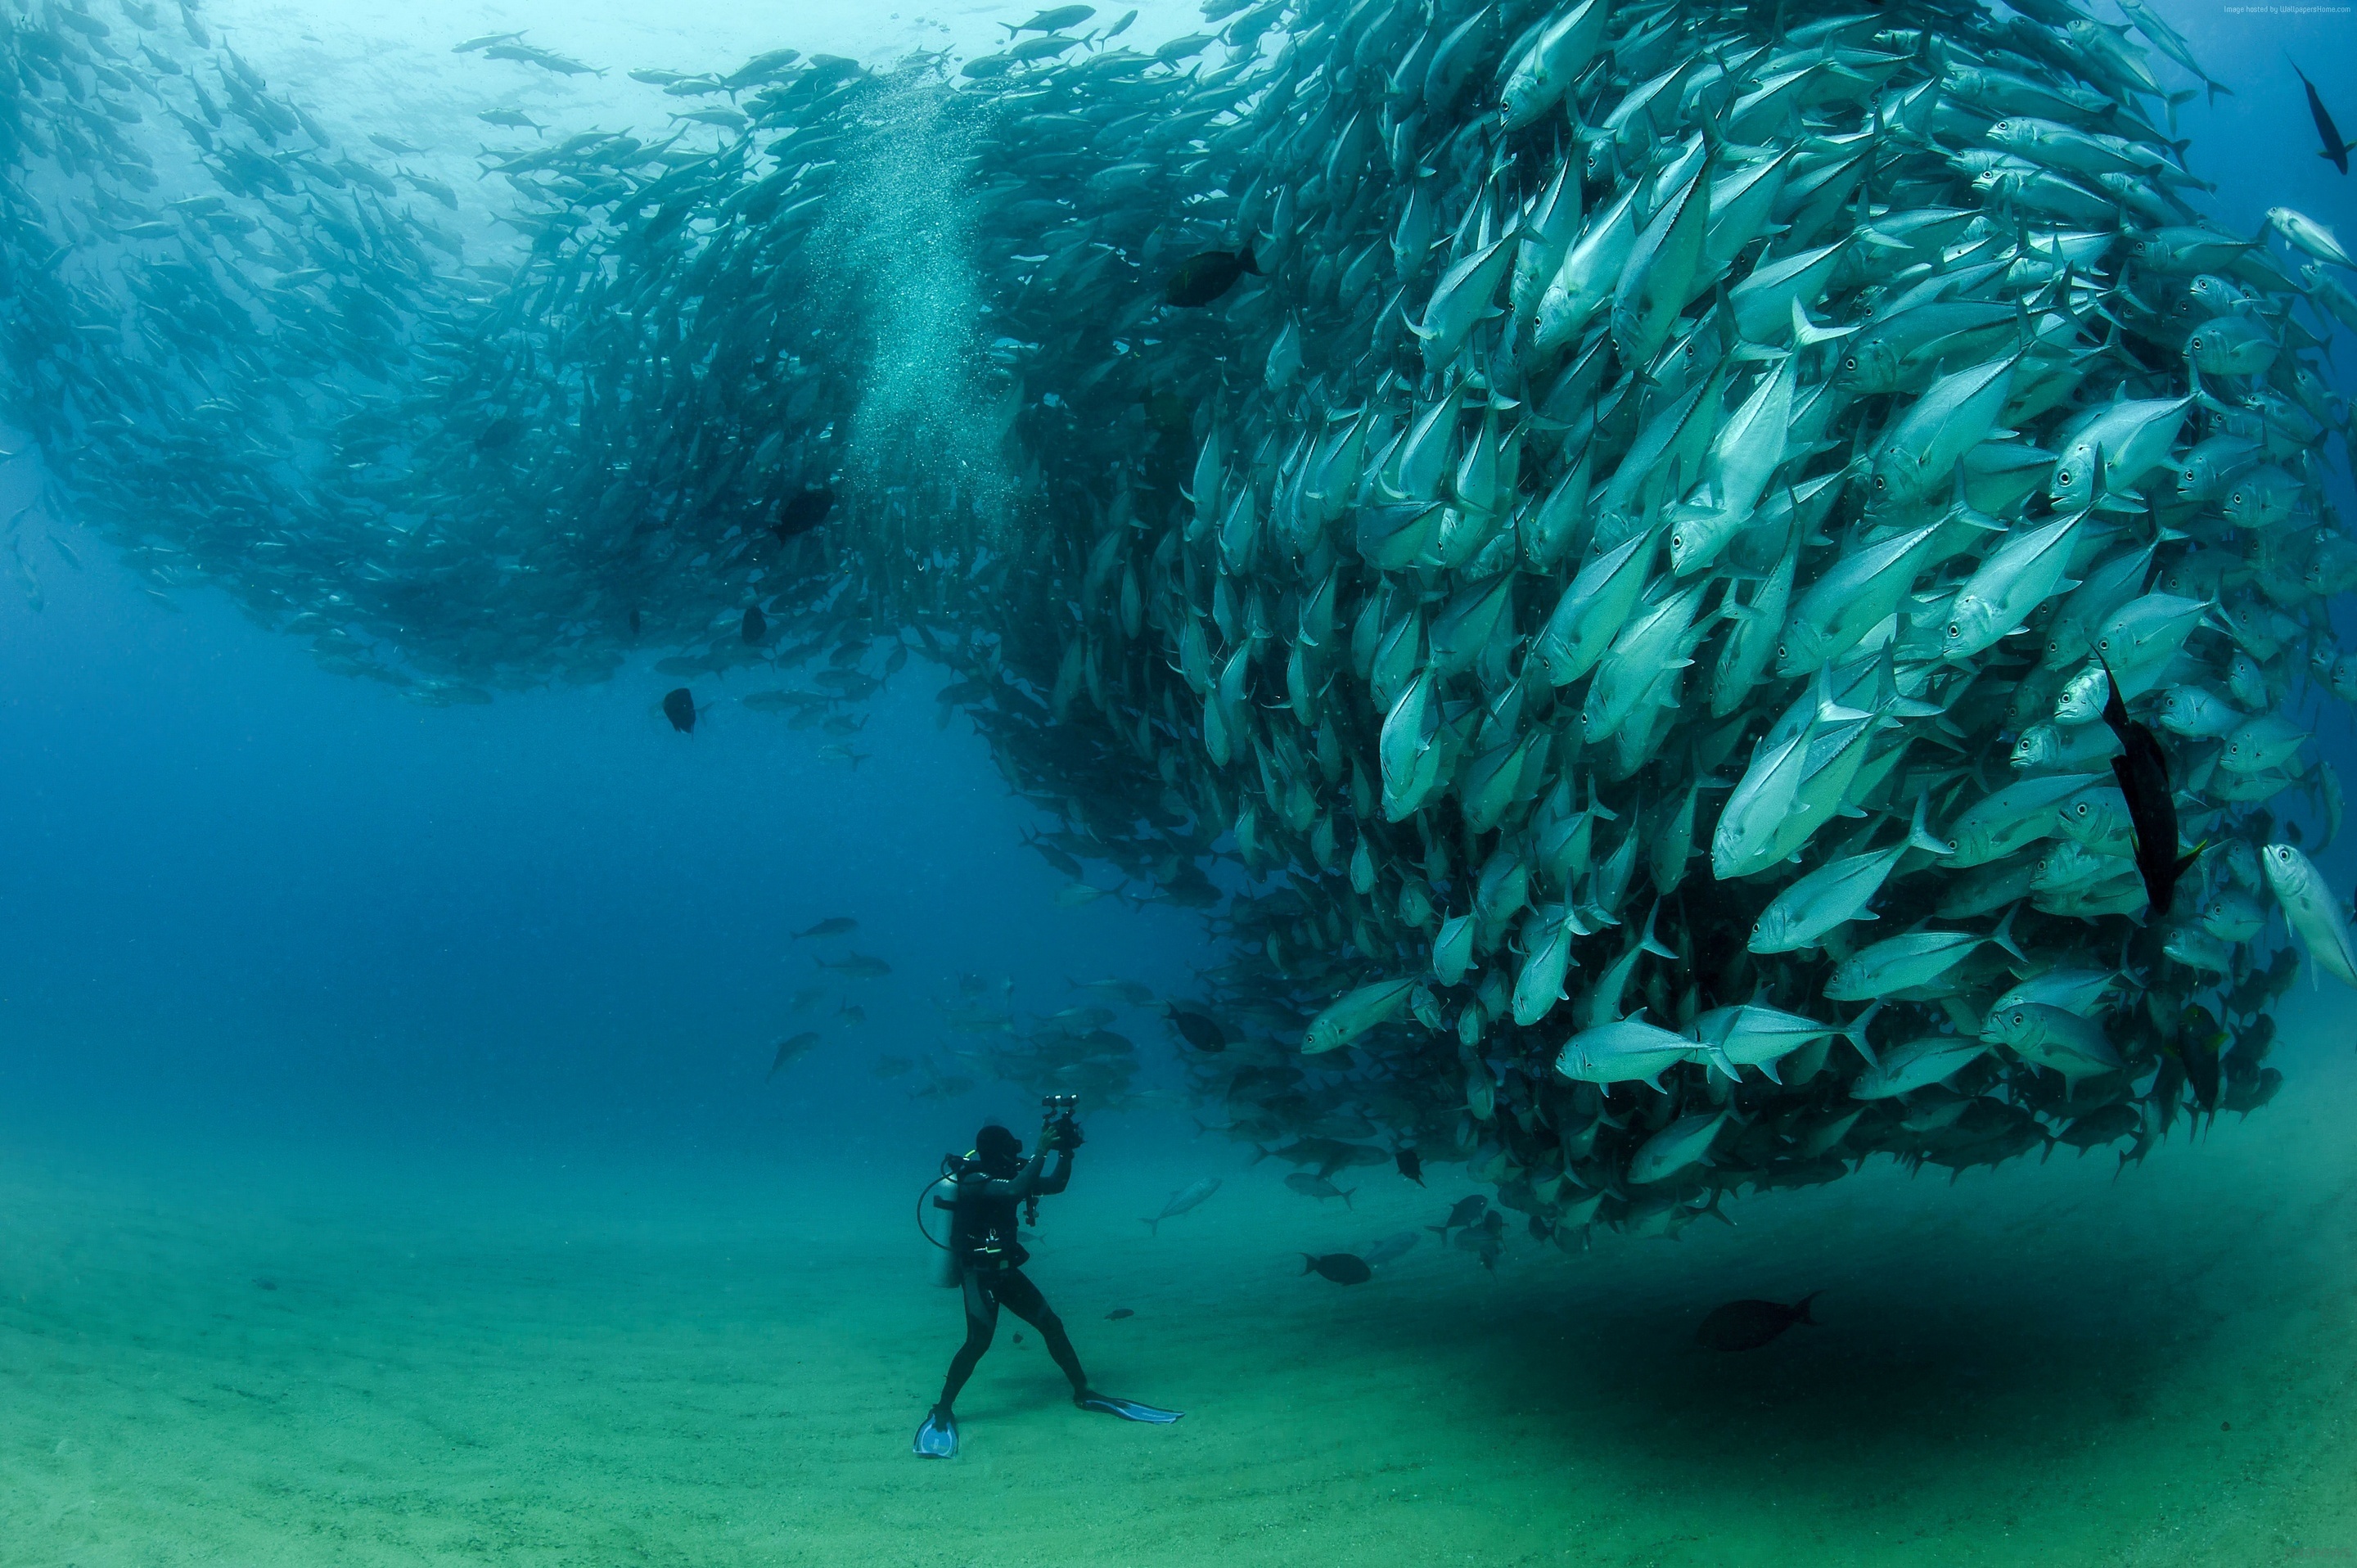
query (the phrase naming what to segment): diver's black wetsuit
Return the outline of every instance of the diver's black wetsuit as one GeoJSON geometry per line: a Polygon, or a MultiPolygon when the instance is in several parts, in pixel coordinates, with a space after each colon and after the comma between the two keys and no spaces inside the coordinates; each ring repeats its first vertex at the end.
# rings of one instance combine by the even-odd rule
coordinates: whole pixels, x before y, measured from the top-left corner
{"type": "Polygon", "coordinates": [[[1047,1151],[1043,1148],[1010,1179],[996,1179],[974,1167],[960,1176],[953,1207],[951,1245],[960,1273],[967,1330],[965,1341],[952,1359],[937,1409],[947,1412],[992,1342],[1001,1305],[1038,1329],[1051,1356],[1071,1383],[1076,1398],[1088,1391],[1087,1380],[1063,1326],[1036,1285],[1020,1271],[1028,1255],[1018,1240],[1018,1207],[1026,1197],[1060,1193],[1068,1184],[1072,1167],[1070,1150],[1059,1150],[1055,1171],[1043,1175],[1047,1151]]]}

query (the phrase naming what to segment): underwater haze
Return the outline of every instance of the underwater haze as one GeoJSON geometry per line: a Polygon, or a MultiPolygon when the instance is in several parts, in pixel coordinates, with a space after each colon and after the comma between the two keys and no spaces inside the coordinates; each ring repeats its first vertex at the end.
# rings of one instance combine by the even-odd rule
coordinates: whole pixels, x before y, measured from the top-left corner
{"type": "Polygon", "coordinates": [[[0,0],[0,1563],[111,1564],[2185,1564],[2357,1562],[2357,943],[2341,780],[2357,775],[2357,19],[2347,6],[1973,0],[1279,0],[923,7],[0,0]]]}

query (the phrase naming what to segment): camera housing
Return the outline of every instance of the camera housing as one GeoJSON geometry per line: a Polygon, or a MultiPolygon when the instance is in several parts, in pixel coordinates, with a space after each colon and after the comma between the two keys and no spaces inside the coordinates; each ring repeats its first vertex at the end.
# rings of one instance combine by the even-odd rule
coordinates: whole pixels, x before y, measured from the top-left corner
{"type": "Polygon", "coordinates": [[[1081,1145],[1082,1136],[1074,1121],[1078,1100],[1077,1094],[1044,1094],[1041,1104],[1050,1124],[1043,1141],[1047,1147],[1068,1155],[1081,1145]]]}

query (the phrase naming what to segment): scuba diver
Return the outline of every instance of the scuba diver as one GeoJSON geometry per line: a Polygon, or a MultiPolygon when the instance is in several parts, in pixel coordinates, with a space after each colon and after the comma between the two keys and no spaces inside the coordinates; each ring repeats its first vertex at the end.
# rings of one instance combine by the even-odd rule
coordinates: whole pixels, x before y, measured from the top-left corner
{"type": "Polygon", "coordinates": [[[1017,1238],[1019,1205],[1035,1225],[1038,1197],[1063,1192],[1071,1175],[1072,1154],[1083,1138],[1072,1117],[1073,1096],[1049,1096],[1037,1153],[1024,1161],[1021,1141],[1002,1124],[985,1124],[977,1133],[974,1149],[963,1156],[945,1156],[942,1176],[927,1189],[932,1206],[952,1214],[944,1280],[961,1289],[967,1337],[952,1360],[941,1396],[916,1434],[912,1450],[920,1456],[955,1457],[960,1443],[952,1403],[992,1342],[1001,1305],[1037,1329],[1072,1388],[1075,1406],[1152,1424],[1176,1422],[1180,1414],[1093,1391],[1060,1320],[1022,1269],[1029,1255],[1017,1238]],[[1058,1156],[1053,1172],[1044,1171],[1050,1151],[1058,1156]]]}

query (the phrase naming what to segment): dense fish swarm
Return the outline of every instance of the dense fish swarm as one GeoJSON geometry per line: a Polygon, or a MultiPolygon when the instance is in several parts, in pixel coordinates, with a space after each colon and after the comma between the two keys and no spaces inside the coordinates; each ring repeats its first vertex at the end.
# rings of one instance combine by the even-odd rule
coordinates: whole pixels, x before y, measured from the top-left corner
{"type": "MultiPolygon", "coordinates": [[[[831,723],[917,652],[941,664],[1015,787],[1063,821],[1040,851],[1077,875],[1092,865],[1217,918],[1234,955],[1173,1023],[1200,1090],[1243,1136],[1327,1178],[1408,1147],[1463,1160],[1540,1234],[1577,1247],[1594,1223],[1669,1234],[1732,1190],[1823,1183],[1877,1153],[1957,1171],[2063,1143],[2141,1153],[2179,1122],[2268,1100],[2270,1008],[2300,965],[2357,983],[2348,922],[2280,812],[2287,790],[2332,832],[2341,800],[2302,716],[2357,692],[2329,610],[2357,581],[2357,547],[2323,500],[2350,417],[2317,375],[2318,334],[2357,320],[2334,237],[2286,208],[2255,238],[2207,222],[2145,47],[2064,1],[1709,7],[1632,0],[1213,0],[1206,33],[1148,50],[1079,36],[1080,5],[951,79],[774,51],[726,78],[632,73],[696,107],[662,138],[562,130],[487,160],[514,193],[515,253],[474,264],[417,205],[452,193],[329,133],[181,11],[15,5],[1,48],[7,400],[63,493],[156,586],[211,581],[342,669],[445,703],[542,679],[604,679],[637,638],[675,649],[664,673],[814,670],[744,703],[831,723]]],[[[1092,1010],[993,1055],[1026,1082],[1121,1092],[1135,1052],[1092,1010]]],[[[532,45],[474,42],[542,70],[588,69],[532,45]]],[[[2137,29],[2180,66],[2183,43],[2138,7],[2137,29]]]]}

